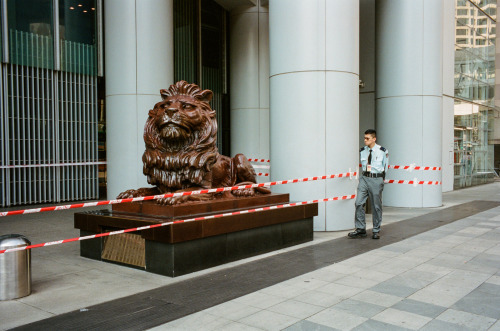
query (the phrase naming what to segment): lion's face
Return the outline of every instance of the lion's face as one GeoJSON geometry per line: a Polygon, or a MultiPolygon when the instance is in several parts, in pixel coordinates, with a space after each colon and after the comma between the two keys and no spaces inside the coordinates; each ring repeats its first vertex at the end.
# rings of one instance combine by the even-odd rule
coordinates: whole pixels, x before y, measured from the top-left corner
{"type": "Polygon", "coordinates": [[[208,124],[216,113],[200,101],[188,95],[175,95],[167,97],[161,102],[155,105],[154,109],[150,111],[149,115],[154,123],[156,127],[159,136],[164,142],[167,145],[173,144],[178,146],[179,144],[191,142],[193,133],[199,132],[203,127],[208,124]]]}

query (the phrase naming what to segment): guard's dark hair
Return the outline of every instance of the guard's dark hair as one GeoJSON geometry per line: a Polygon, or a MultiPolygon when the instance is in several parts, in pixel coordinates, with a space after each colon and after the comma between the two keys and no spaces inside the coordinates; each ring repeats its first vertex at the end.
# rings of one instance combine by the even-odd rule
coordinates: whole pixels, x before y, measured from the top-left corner
{"type": "Polygon", "coordinates": [[[369,130],[366,130],[364,134],[369,134],[373,136],[374,137],[376,137],[376,130],[372,129],[367,129],[369,130]]]}

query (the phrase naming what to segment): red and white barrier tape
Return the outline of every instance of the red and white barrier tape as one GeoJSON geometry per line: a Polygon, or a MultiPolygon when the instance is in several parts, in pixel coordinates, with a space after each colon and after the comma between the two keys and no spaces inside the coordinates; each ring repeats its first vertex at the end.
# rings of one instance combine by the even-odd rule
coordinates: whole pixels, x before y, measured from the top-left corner
{"type": "Polygon", "coordinates": [[[356,195],[351,195],[347,196],[342,196],[322,199],[305,201],[293,203],[269,206],[258,208],[238,211],[219,214],[174,221],[151,225],[104,233],[55,241],[15,248],[0,250],[0,254],[43,247],[62,244],[72,242],[85,240],[114,235],[125,233],[145,230],[180,223],[184,223],[204,220],[237,215],[257,212],[276,209],[286,208],[294,206],[311,204],[315,203],[331,201],[355,199],[356,195]]]}
{"type": "Polygon", "coordinates": [[[357,176],[357,171],[337,174],[302,178],[253,184],[244,185],[238,186],[217,188],[194,191],[174,193],[170,193],[159,195],[140,197],[121,199],[102,201],[82,203],[67,205],[54,206],[30,209],[0,212],[0,217],[7,216],[60,210],[108,205],[141,201],[153,200],[161,198],[175,197],[200,194],[212,193],[216,193],[235,190],[261,187],[265,187],[286,184],[322,180],[326,179],[341,178],[345,177],[352,178],[357,176]]]}
{"type": "Polygon", "coordinates": [[[389,165],[388,168],[391,169],[398,169],[411,171],[414,170],[423,170],[440,171],[441,169],[441,167],[437,167],[419,166],[411,165],[407,166],[393,165],[389,165]]]}
{"type": "Polygon", "coordinates": [[[269,176],[269,173],[259,173],[255,174],[258,176],[269,176]]]}
{"type": "Polygon", "coordinates": [[[271,161],[268,159],[253,159],[249,158],[248,161],[253,162],[261,162],[268,163],[271,161]]]}
{"type": "MultiPolygon", "coordinates": [[[[394,165],[388,165],[388,168],[391,169],[399,169],[406,170],[411,172],[413,170],[441,170],[441,167],[436,167],[420,166],[416,166],[413,164],[411,165],[406,166],[394,165]]],[[[361,168],[362,166],[361,164],[357,165],[361,168]]]]}
{"type": "MultiPolygon", "coordinates": [[[[416,164],[411,164],[411,165],[404,166],[398,165],[389,165],[388,168],[391,169],[399,169],[412,171],[412,170],[439,171],[441,170],[441,167],[418,166],[414,165],[416,164]]],[[[251,162],[265,162],[269,163],[271,161],[267,159],[247,159],[251,162]]],[[[255,165],[254,164],[254,168],[260,167],[255,165]]],[[[361,164],[359,164],[359,167],[361,167],[361,164]]]]}
{"type": "Polygon", "coordinates": [[[387,184],[402,184],[419,185],[439,185],[443,184],[439,181],[419,181],[416,179],[412,180],[384,180],[384,183],[387,184]]]}
{"type": "Polygon", "coordinates": [[[0,169],[7,169],[26,168],[35,168],[50,167],[69,166],[90,165],[96,165],[107,164],[107,162],[105,161],[99,161],[95,162],[85,162],[65,163],[44,164],[20,165],[10,165],[0,166],[0,169]]]}

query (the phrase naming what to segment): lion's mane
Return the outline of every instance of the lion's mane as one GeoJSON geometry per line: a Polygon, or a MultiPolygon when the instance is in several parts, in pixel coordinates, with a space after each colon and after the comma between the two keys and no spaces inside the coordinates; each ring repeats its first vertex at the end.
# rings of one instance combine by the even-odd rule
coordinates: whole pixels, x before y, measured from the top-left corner
{"type": "Polygon", "coordinates": [[[198,85],[182,81],[170,86],[168,90],[160,90],[165,102],[168,97],[183,95],[191,97],[196,107],[203,117],[203,121],[200,127],[192,132],[186,140],[178,141],[167,141],[161,137],[159,130],[155,122],[160,108],[164,106],[164,102],[157,103],[149,113],[148,119],[145,125],[144,138],[146,149],[143,155],[143,172],[147,177],[148,183],[172,191],[200,185],[204,177],[211,169],[213,165],[217,160],[218,151],[216,145],[217,125],[215,115],[209,104],[212,95],[209,90],[201,90],[198,85]]]}

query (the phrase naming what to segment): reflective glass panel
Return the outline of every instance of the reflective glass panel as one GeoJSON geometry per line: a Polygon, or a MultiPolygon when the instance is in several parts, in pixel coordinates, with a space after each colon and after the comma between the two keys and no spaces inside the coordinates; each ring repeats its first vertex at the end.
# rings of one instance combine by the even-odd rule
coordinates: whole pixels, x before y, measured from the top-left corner
{"type": "Polygon", "coordinates": [[[61,70],[71,72],[93,75],[97,75],[97,45],[96,22],[96,0],[59,0],[59,12],[61,64],[61,70]]]}
{"type": "Polygon", "coordinates": [[[9,50],[10,62],[15,64],[45,68],[53,68],[53,52],[54,48],[53,37],[53,8],[51,0],[8,0],[8,22],[9,50]]]}
{"type": "Polygon", "coordinates": [[[496,23],[483,9],[486,8],[496,8],[496,2],[485,1],[481,2],[476,1],[474,5],[471,1],[456,1],[456,8],[455,65],[455,96],[488,106],[494,106],[494,96],[495,72],[494,68],[495,54],[496,23]]]}
{"type": "Polygon", "coordinates": [[[454,160],[455,188],[470,186],[493,181],[493,164],[494,146],[489,143],[492,138],[494,97],[495,77],[495,63],[496,19],[496,0],[456,0],[455,68],[455,75],[454,138],[454,160]]]}

